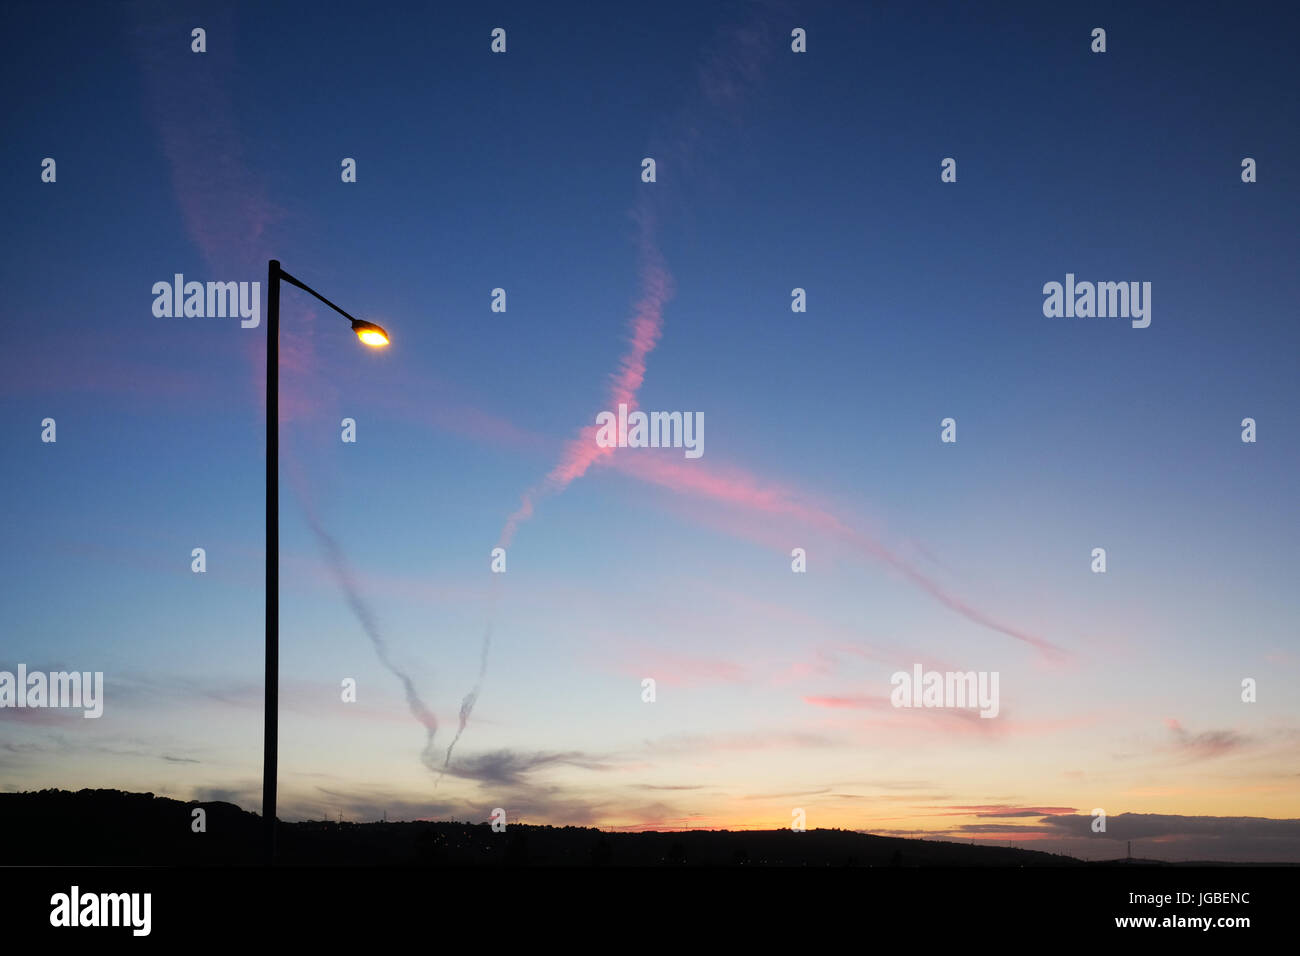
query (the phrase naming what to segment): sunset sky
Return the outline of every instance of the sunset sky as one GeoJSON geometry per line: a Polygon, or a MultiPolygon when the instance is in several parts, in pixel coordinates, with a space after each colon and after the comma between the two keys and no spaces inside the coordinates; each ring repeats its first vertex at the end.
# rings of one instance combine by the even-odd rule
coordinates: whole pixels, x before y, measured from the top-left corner
{"type": "Polygon", "coordinates": [[[916,5],[750,4],[369,4],[90,4],[65,17],[38,3],[16,5],[0,42],[7,103],[0,192],[11,237],[1,262],[0,436],[7,493],[0,508],[0,669],[104,671],[105,715],[0,709],[0,790],[107,787],[261,807],[266,325],[243,329],[238,318],[155,317],[154,282],[265,281],[269,258],[351,312],[389,329],[390,349],[363,349],[340,317],[291,286],[281,290],[281,818],[485,820],[499,806],[515,821],[625,828],[786,828],[799,807],[812,827],[1010,843],[1092,858],[1142,857],[1300,862],[1300,510],[1296,495],[1300,377],[1296,13],[1276,7],[1179,6],[1177,18],[1132,11],[1126,4],[916,5]],[[704,449],[597,449],[588,428],[623,397],[643,409],[704,413],[704,449]],[[393,661],[436,717],[439,768],[492,633],[480,695],[443,776],[420,758],[427,737],[353,607],[313,523],[333,539],[393,661]],[[999,673],[1001,713],[891,707],[891,674],[924,668],[999,673]],[[1152,283],[1151,322],[1043,316],[1043,284],[1077,279],[1152,283]],[[1107,53],[1089,52],[1093,27],[1107,29],[1107,53]],[[496,545],[507,546],[507,573],[489,570],[496,545]],[[1258,183],[1241,182],[1242,158],[1257,160],[1258,183]],[[490,52],[492,28],[507,30],[507,52],[490,52]],[[957,182],[939,181],[944,157],[957,159],[957,182]],[[806,549],[807,573],[791,572],[791,549],[806,549]],[[356,419],[357,442],[340,441],[342,418],[356,419]],[[207,53],[191,52],[192,28],[205,28],[207,53]],[[791,52],[793,28],[806,29],[807,53],[791,52]]]}

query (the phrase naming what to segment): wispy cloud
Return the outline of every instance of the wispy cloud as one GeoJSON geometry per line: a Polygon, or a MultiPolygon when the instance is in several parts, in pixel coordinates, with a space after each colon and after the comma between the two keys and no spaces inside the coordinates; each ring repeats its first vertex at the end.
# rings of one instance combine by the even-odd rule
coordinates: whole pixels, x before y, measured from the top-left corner
{"type": "Polygon", "coordinates": [[[854,528],[825,508],[811,503],[794,489],[770,482],[737,468],[719,468],[652,454],[623,454],[611,458],[612,466],[638,479],[656,484],[678,493],[698,496],[761,515],[793,518],[808,529],[823,533],[849,546],[861,555],[883,563],[941,604],[976,624],[1032,646],[1053,662],[1063,662],[1070,656],[1063,648],[1024,629],[1004,623],[953,593],[904,557],[875,538],[854,528]]]}
{"type": "Polygon", "coordinates": [[[1178,720],[1171,718],[1165,721],[1172,738],[1172,750],[1189,760],[1206,760],[1228,755],[1240,751],[1250,743],[1250,739],[1232,730],[1214,730],[1193,734],[1186,730],[1178,720]]]}
{"type": "Polygon", "coordinates": [[[541,769],[562,766],[576,767],[587,770],[600,771],[613,769],[615,765],[607,758],[577,751],[528,753],[507,749],[499,750],[460,758],[447,768],[447,774],[459,778],[497,786],[513,786],[522,784],[529,775],[541,769]]]}
{"type": "MultiPolygon", "coordinates": [[[[641,293],[629,322],[629,344],[611,378],[606,407],[616,409],[622,404],[633,410],[637,405],[637,394],[645,378],[647,357],[659,341],[663,327],[663,309],[672,292],[673,283],[653,239],[653,215],[644,201],[638,208],[639,246],[641,293]]],[[[545,496],[560,493],[579,477],[583,476],[598,459],[612,455],[615,449],[598,445],[595,439],[597,429],[594,423],[583,427],[565,446],[558,462],[539,484],[524,493],[518,507],[507,519],[499,536],[498,546],[509,547],[520,524],[532,516],[537,500],[545,496]]]]}
{"type": "Polygon", "coordinates": [[[803,701],[812,706],[833,709],[855,709],[888,710],[891,705],[887,698],[862,696],[804,696],[803,701]]]}
{"type": "Polygon", "coordinates": [[[940,812],[931,815],[965,816],[1007,818],[1063,815],[1079,813],[1077,808],[1060,807],[995,805],[970,805],[966,806],[951,806],[939,808],[940,812]]]}

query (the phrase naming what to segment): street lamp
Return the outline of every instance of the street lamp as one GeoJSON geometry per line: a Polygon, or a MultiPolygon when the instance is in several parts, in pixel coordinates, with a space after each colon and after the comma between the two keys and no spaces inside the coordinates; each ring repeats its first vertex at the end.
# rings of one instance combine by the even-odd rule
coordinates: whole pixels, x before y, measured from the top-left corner
{"type": "Polygon", "coordinates": [[[276,813],[278,734],[278,573],[279,569],[278,516],[278,404],[279,282],[283,280],[307,292],[352,322],[352,328],[363,343],[374,348],[389,345],[388,334],[379,325],[357,319],[296,278],[281,269],[279,260],[270,260],[268,267],[267,304],[267,399],[266,465],[265,650],[263,816],[266,859],[273,863],[276,849],[276,813]]]}

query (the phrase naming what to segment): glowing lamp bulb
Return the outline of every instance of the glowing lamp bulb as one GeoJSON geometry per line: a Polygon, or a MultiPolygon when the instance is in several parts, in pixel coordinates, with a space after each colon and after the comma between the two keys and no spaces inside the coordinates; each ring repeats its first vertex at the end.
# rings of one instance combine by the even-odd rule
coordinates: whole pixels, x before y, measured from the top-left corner
{"type": "Polygon", "coordinates": [[[371,347],[382,347],[389,345],[389,338],[386,332],[380,327],[371,323],[355,320],[352,326],[362,343],[371,347]]]}

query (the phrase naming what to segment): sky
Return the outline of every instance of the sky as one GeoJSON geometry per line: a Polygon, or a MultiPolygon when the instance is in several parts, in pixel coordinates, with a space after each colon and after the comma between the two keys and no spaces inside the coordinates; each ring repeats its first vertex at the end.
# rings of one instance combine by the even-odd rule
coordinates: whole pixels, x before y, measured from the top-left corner
{"type": "Polygon", "coordinates": [[[0,185],[7,221],[0,425],[7,488],[0,510],[0,669],[103,671],[105,714],[0,708],[0,789],[110,787],[261,808],[267,259],[392,336],[388,349],[361,347],[341,317],[290,285],[281,289],[280,817],[488,820],[640,829],[809,826],[1019,845],[1091,858],[1141,857],[1300,862],[1297,437],[1299,253],[1296,14],[1279,4],[1132,10],[1125,4],[557,4],[156,4],[12,5],[0,60],[6,114],[0,185]],[[595,415],[618,406],[703,415],[703,450],[599,447],[595,415]],[[998,716],[958,707],[894,707],[891,676],[923,670],[998,674],[998,716]],[[1077,281],[1150,283],[1150,320],[1045,316],[1044,284],[1077,281]],[[260,282],[262,320],[154,314],[154,283],[260,282]]]}

